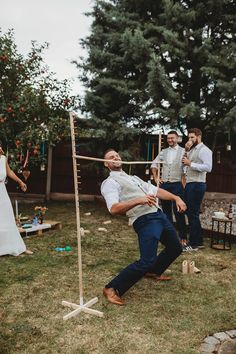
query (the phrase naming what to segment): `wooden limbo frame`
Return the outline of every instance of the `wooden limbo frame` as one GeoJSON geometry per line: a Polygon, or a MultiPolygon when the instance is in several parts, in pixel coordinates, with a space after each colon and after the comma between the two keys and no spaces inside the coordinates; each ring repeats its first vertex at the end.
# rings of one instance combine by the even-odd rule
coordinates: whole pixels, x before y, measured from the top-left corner
{"type": "MultiPolygon", "coordinates": [[[[62,301],[62,305],[68,307],[72,309],[72,311],[64,316],[63,317],[63,321],[76,316],[80,313],[83,312],[101,317],[103,317],[103,312],[89,308],[97,302],[98,302],[98,298],[96,297],[92,299],[85,303],[83,297],[83,284],[82,263],[81,240],[81,236],[83,236],[84,232],[80,225],[80,217],[79,194],[79,190],[78,186],[80,183],[79,179],[80,165],[78,161],[80,159],[90,160],[94,161],[103,162],[113,162],[113,160],[107,160],[98,158],[94,158],[80,155],[77,155],[76,146],[76,137],[78,140],[78,134],[77,115],[73,112],[69,112],[70,120],[71,137],[72,147],[72,151],[73,171],[75,194],[76,220],[77,226],[77,234],[78,256],[79,287],[79,294],[80,300],[79,304],[74,303],[66,301],[62,301]]],[[[122,161],[122,164],[151,164],[153,161],[122,161]]],[[[159,134],[158,145],[158,154],[160,154],[162,141],[161,138],[161,134],[159,134]]],[[[160,167],[158,170],[158,182],[160,179],[160,167]]],[[[160,161],[156,163],[162,163],[160,161]]]]}

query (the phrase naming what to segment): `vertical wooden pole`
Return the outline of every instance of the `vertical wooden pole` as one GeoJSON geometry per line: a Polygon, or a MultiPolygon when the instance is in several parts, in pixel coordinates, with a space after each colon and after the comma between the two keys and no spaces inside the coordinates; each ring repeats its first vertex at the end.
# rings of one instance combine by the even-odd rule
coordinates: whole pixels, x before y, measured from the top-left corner
{"type": "Polygon", "coordinates": [[[98,298],[96,297],[90,300],[84,304],[83,297],[83,285],[82,262],[81,239],[80,217],[79,194],[78,181],[79,163],[77,163],[76,150],[76,140],[75,142],[76,137],[75,130],[76,128],[74,122],[76,119],[74,112],[70,112],[70,120],[71,134],[72,150],[73,172],[74,180],[75,198],[76,214],[77,234],[78,260],[79,282],[79,289],[80,303],[79,305],[71,302],[66,301],[62,301],[62,305],[73,309],[73,311],[63,317],[64,320],[77,316],[79,313],[83,312],[101,317],[103,317],[103,313],[97,310],[89,308],[98,301],[98,298]]]}
{"type": "Polygon", "coordinates": [[[155,156],[155,145],[156,144],[152,143],[152,158],[151,156],[152,162],[154,160],[155,156]]]}
{"type": "Polygon", "coordinates": [[[82,271],[82,263],[81,244],[81,240],[80,219],[80,215],[79,196],[78,181],[77,170],[76,151],[75,131],[74,124],[74,119],[72,111],[70,114],[71,140],[72,142],[72,152],[73,172],[74,180],[75,196],[76,216],[77,230],[78,252],[78,260],[79,276],[79,280],[80,302],[80,306],[83,306],[83,292],[82,271]]]}
{"type": "Polygon", "coordinates": [[[52,148],[50,145],[48,148],[48,155],[47,172],[46,189],[46,200],[48,201],[50,200],[51,188],[51,184],[52,168],[52,148]]]}
{"type": "MultiPolygon", "coordinates": [[[[162,140],[161,142],[161,135],[163,134],[159,133],[158,140],[158,152],[159,160],[160,160],[161,144],[162,140]]],[[[158,187],[160,183],[161,169],[160,171],[161,167],[161,164],[159,164],[157,172],[157,185],[158,187]]]]}

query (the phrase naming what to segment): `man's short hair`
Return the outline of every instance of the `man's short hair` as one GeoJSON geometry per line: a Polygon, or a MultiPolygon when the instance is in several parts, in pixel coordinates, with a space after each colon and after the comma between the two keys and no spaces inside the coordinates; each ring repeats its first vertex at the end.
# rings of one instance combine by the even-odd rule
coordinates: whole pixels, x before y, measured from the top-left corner
{"type": "Polygon", "coordinates": [[[174,130],[172,130],[168,132],[167,135],[171,134],[175,134],[178,138],[178,133],[174,130]]]}
{"type": "Polygon", "coordinates": [[[105,159],[106,154],[111,151],[117,151],[115,150],[116,149],[111,148],[107,149],[104,153],[103,156],[105,159]]]}
{"type": "Polygon", "coordinates": [[[202,138],[202,131],[200,129],[196,128],[191,128],[189,129],[188,130],[188,134],[191,133],[193,133],[197,136],[201,136],[202,138]]]}

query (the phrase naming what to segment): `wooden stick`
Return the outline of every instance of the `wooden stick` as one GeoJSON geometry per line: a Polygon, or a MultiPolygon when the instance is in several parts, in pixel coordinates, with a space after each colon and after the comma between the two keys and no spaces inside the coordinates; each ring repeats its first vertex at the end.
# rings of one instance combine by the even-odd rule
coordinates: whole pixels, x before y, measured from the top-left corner
{"type": "Polygon", "coordinates": [[[83,292],[82,271],[82,263],[81,244],[80,223],[80,212],[79,199],[79,195],[77,179],[77,162],[75,158],[74,157],[76,154],[76,148],[74,130],[74,119],[72,114],[70,114],[71,137],[72,141],[72,147],[73,167],[74,183],[75,189],[75,193],[76,199],[75,197],[76,211],[77,232],[78,252],[78,258],[79,278],[79,284],[80,302],[81,307],[83,304],[83,292]]]}
{"type": "Polygon", "coordinates": [[[154,160],[155,156],[155,147],[153,142],[152,144],[152,162],[154,160]]]}
{"type": "Polygon", "coordinates": [[[52,166],[52,146],[49,146],[48,149],[48,158],[47,171],[46,188],[46,200],[49,201],[50,199],[51,190],[51,186],[52,166]]]}
{"type": "MultiPolygon", "coordinates": [[[[161,133],[159,133],[158,142],[158,155],[160,159],[161,145],[161,133]]],[[[157,179],[156,183],[158,187],[160,183],[160,171],[161,173],[160,169],[160,165],[157,171],[157,179]]]]}
{"type": "Polygon", "coordinates": [[[79,184],[82,184],[77,180],[81,177],[77,174],[80,170],[78,169],[79,165],[77,162],[76,155],[75,131],[74,122],[74,118],[76,117],[73,112],[70,112],[71,139],[72,141],[72,150],[73,172],[74,179],[75,197],[76,215],[77,233],[78,255],[79,284],[79,289],[80,303],[79,305],[71,302],[62,301],[62,305],[69,307],[73,309],[73,311],[63,317],[64,320],[77,316],[79,313],[83,312],[101,317],[103,317],[103,312],[96,310],[90,309],[89,307],[96,303],[99,299],[97,297],[92,299],[85,304],[83,300],[83,284],[82,263],[81,240],[82,229],[80,226],[80,216],[79,193],[79,184]]]}

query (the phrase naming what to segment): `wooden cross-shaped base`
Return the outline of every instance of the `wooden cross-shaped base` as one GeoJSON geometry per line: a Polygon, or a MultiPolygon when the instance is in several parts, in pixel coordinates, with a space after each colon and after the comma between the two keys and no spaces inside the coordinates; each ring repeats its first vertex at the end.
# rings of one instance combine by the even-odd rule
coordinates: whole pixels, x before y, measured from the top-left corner
{"type": "Polygon", "coordinates": [[[79,313],[84,312],[86,313],[95,315],[99,317],[103,317],[103,312],[101,312],[97,310],[91,309],[90,306],[91,306],[97,302],[98,302],[98,298],[96,297],[85,303],[87,304],[80,305],[73,303],[65,301],[62,301],[62,305],[65,306],[69,307],[73,309],[73,311],[68,314],[64,316],[63,315],[63,320],[66,320],[70,318],[78,315],[79,313]]]}

